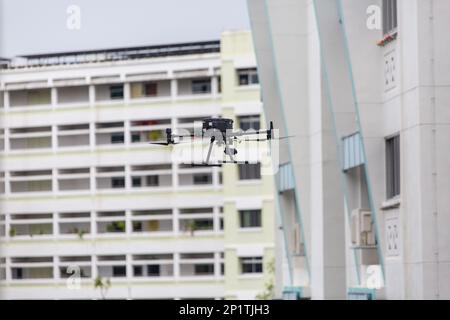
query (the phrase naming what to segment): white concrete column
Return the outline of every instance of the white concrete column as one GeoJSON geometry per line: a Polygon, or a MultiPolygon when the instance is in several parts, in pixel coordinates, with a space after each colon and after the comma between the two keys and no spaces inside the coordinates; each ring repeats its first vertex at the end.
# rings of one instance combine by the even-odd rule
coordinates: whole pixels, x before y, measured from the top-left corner
{"type": "Polygon", "coordinates": [[[177,281],[179,280],[180,276],[180,255],[178,252],[174,252],[173,260],[174,274],[174,280],[177,281]]]}
{"type": "Polygon", "coordinates": [[[10,175],[10,174],[9,170],[4,172],[5,189],[5,195],[7,195],[11,193],[10,175]]]}
{"type": "Polygon", "coordinates": [[[5,239],[8,240],[10,239],[10,235],[11,223],[10,215],[11,214],[7,213],[5,215],[5,239]]]}
{"type": "Polygon", "coordinates": [[[174,161],[173,161],[171,165],[172,173],[172,187],[174,191],[178,190],[179,184],[178,167],[178,163],[174,161]]]}
{"type": "Polygon", "coordinates": [[[98,275],[97,268],[97,257],[94,253],[91,258],[91,270],[92,278],[95,280],[98,275]]]}
{"type": "Polygon", "coordinates": [[[51,90],[51,104],[53,109],[55,109],[57,107],[58,103],[58,92],[56,87],[52,87],[51,90]]]}
{"type": "Polygon", "coordinates": [[[58,169],[54,168],[52,170],[52,189],[53,193],[57,193],[59,189],[57,175],[58,177],[58,169]]]}
{"type": "Polygon", "coordinates": [[[216,191],[220,186],[219,183],[219,172],[218,167],[212,167],[212,179],[213,187],[216,191]]]}
{"type": "Polygon", "coordinates": [[[132,225],[131,216],[131,212],[130,210],[126,210],[125,213],[125,222],[126,230],[125,228],[127,238],[129,238],[132,233],[132,225]]]}
{"type": "Polygon", "coordinates": [[[170,86],[171,97],[172,101],[176,101],[178,96],[178,83],[177,79],[171,79],[170,86]]]}
{"type": "Polygon", "coordinates": [[[6,125],[4,131],[4,148],[5,152],[11,151],[10,150],[10,127],[9,129],[6,125]]]}
{"type": "Polygon", "coordinates": [[[9,91],[4,91],[4,94],[3,99],[4,99],[3,103],[5,111],[9,110],[10,106],[10,96],[9,91]]]}
{"type": "Polygon", "coordinates": [[[60,232],[59,231],[59,213],[55,212],[53,214],[53,236],[54,238],[58,238],[60,232]]]}
{"type": "Polygon", "coordinates": [[[51,141],[52,149],[53,153],[56,153],[58,146],[57,130],[57,126],[56,125],[52,125],[51,129],[52,131],[51,141]]]}
{"type": "Polygon", "coordinates": [[[173,233],[176,238],[179,234],[179,208],[175,207],[172,211],[173,219],[173,233]]]}
{"type": "Polygon", "coordinates": [[[217,75],[213,75],[211,78],[211,91],[213,98],[215,98],[217,97],[219,92],[218,87],[218,79],[217,75]]]}
{"type": "Polygon", "coordinates": [[[217,279],[221,277],[221,271],[220,256],[220,252],[215,252],[214,255],[214,277],[217,279]]]}
{"type": "Polygon", "coordinates": [[[94,167],[90,167],[90,190],[91,194],[95,194],[96,192],[96,187],[97,189],[96,182],[96,168],[94,167]]]}
{"type": "Polygon", "coordinates": [[[131,96],[131,87],[129,82],[125,82],[124,85],[124,103],[125,105],[129,105],[131,96]]]}
{"type": "Polygon", "coordinates": [[[127,192],[131,191],[131,166],[129,165],[125,165],[125,191],[127,192]]]}
{"type": "Polygon", "coordinates": [[[96,129],[96,125],[95,122],[91,122],[89,125],[89,133],[90,149],[93,150],[96,148],[96,137],[95,133],[96,129]]]}
{"type": "Polygon", "coordinates": [[[132,263],[131,265],[132,258],[131,254],[126,254],[126,277],[128,281],[130,281],[132,277],[132,263]]]}
{"type": "Polygon", "coordinates": [[[91,107],[94,107],[95,105],[96,96],[95,89],[95,85],[91,85],[93,84],[89,85],[89,103],[91,107]]]}
{"type": "Polygon", "coordinates": [[[59,264],[59,257],[55,255],[54,257],[53,255],[53,278],[55,282],[59,279],[60,279],[59,264]]]}
{"type": "Polygon", "coordinates": [[[96,213],[95,211],[91,211],[90,225],[91,229],[91,237],[94,238],[96,236],[97,232],[96,217],[96,213]]]}
{"type": "Polygon", "coordinates": [[[11,263],[11,258],[9,257],[5,257],[5,273],[6,279],[5,279],[7,282],[12,280],[11,263]]]}
{"type": "Polygon", "coordinates": [[[213,208],[213,229],[215,233],[216,233],[220,231],[220,212],[219,207],[215,206],[213,208]]]}
{"type": "Polygon", "coordinates": [[[125,120],[127,121],[124,121],[124,139],[125,147],[128,148],[131,144],[131,131],[130,129],[131,125],[129,120],[125,120]]]}

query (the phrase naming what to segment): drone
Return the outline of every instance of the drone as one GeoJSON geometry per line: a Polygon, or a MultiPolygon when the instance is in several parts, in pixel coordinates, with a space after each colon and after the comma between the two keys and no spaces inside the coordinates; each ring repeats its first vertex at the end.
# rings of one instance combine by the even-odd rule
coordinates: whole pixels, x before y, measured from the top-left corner
{"type": "MultiPolygon", "coordinates": [[[[234,147],[235,142],[250,141],[260,142],[273,140],[274,136],[274,129],[273,122],[270,121],[269,129],[265,130],[243,131],[233,131],[233,120],[225,118],[207,118],[202,120],[202,129],[200,134],[180,135],[173,133],[171,128],[166,128],[166,142],[150,142],[150,144],[166,146],[174,145],[186,142],[181,139],[186,137],[195,138],[209,138],[209,146],[206,160],[201,164],[191,164],[194,166],[221,166],[222,164],[229,163],[237,164],[239,162],[235,160],[235,157],[238,152],[235,146],[234,147]],[[229,161],[225,160],[221,161],[217,164],[210,163],[211,154],[214,144],[224,148],[224,154],[229,157],[229,161]],[[256,136],[256,138],[250,139],[245,136],[256,136]],[[264,134],[264,138],[260,136],[264,134]]],[[[249,163],[248,161],[244,161],[245,165],[249,163]]],[[[289,137],[277,138],[282,139],[289,137]]]]}

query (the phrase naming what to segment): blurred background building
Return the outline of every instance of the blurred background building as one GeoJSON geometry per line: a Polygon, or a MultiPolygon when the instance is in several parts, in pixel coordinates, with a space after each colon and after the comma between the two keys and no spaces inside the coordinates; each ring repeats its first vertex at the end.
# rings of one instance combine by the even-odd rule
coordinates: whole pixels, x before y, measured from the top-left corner
{"type": "Polygon", "coordinates": [[[259,69],[266,117],[275,121],[282,134],[295,136],[280,143],[279,200],[285,220],[285,234],[290,240],[287,258],[283,258],[284,284],[295,288],[303,297],[315,299],[344,299],[348,297],[366,299],[450,299],[450,131],[450,44],[448,40],[450,25],[450,2],[445,0],[247,0],[259,69]]]}
{"type": "Polygon", "coordinates": [[[193,130],[193,122],[212,116],[224,116],[234,119],[236,127],[258,129],[264,123],[256,64],[250,31],[223,32],[221,40],[156,46],[28,55],[1,61],[1,181],[0,235],[1,239],[0,282],[0,297],[4,299],[45,299],[101,298],[101,288],[94,285],[110,281],[111,285],[105,293],[106,298],[155,299],[212,298],[252,299],[266,291],[265,284],[274,277],[271,267],[274,258],[275,232],[276,227],[273,200],[273,176],[261,176],[261,164],[227,165],[221,167],[193,167],[172,161],[171,148],[149,145],[150,141],[165,140],[164,128],[193,130]]]}

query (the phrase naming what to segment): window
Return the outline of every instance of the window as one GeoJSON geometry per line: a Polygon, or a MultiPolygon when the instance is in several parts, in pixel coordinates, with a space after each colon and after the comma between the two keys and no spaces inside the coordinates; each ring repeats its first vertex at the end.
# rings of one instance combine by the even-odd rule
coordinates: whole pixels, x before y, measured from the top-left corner
{"type": "Polygon", "coordinates": [[[214,272],[214,265],[212,264],[196,264],[195,267],[195,275],[204,275],[213,274],[214,272]]]}
{"type": "Polygon", "coordinates": [[[113,266],[112,269],[112,276],[115,277],[125,277],[126,275],[126,267],[124,266],[113,266]]]}
{"type": "Polygon", "coordinates": [[[148,265],[147,268],[147,275],[150,276],[160,276],[160,265],[148,265]]]}
{"type": "Polygon", "coordinates": [[[261,227],[261,210],[241,210],[240,212],[239,210],[240,227],[243,228],[254,228],[261,227]]]}
{"type": "Polygon", "coordinates": [[[151,176],[147,176],[146,178],[147,186],[159,186],[159,176],[157,175],[153,175],[151,176]]]}
{"type": "Polygon", "coordinates": [[[260,130],[260,116],[258,115],[253,115],[251,116],[241,116],[238,118],[239,124],[241,130],[246,131],[250,129],[256,130],[260,130]]]}
{"type": "Polygon", "coordinates": [[[194,182],[194,185],[200,185],[211,184],[212,182],[212,178],[211,174],[194,174],[193,178],[194,182]]]}
{"type": "Polygon", "coordinates": [[[258,76],[256,68],[251,68],[247,69],[239,69],[238,72],[239,86],[258,84],[259,82],[258,76]]]}
{"type": "Polygon", "coordinates": [[[382,6],[383,8],[383,34],[386,35],[395,32],[397,29],[397,0],[383,0],[382,6]]]}
{"type": "Polygon", "coordinates": [[[110,91],[110,98],[113,99],[123,99],[124,95],[124,89],[123,85],[113,85],[109,87],[110,91]]]}
{"type": "Polygon", "coordinates": [[[157,83],[145,83],[143,87],[143,95],[147,97],[154,96],[158,95],[157,94],[157,83]]]}
{"type": "Polygon", "coordinates": [[[132,177],[132,187],[141,187],[142,185],[141,177],[132,177]]]}
{"type": "Polygon", "coordinates": [[[143,267],[141,266],[133,266],[133,274],[135,277],[139,277],[143,276],[143,267]]]}
{"type": "Polygon", "coordinates": [[[390,199],[400,195],[400,136],[398,135],[393,137],[386,139],[386,188],[387,198],[390,199]]]}
{"type": "Polygon", "coordinates": [[[141,141],[141,137],[139,133],[132,133],[131,140],[132,143],[136,143],[141,141]]]}
{"type": "Polygon", "coordinates": [[[116,134],[112,134],[111,137],[111,143],[114,144],[120,144],[124,143],[124,134],[122,133],[118,133],[116,134]]]}
{"type": "Polygon", "coordinates": [[[239,172],[239,180],[256,180],[261,178],[261,172],[260,163],[256,163],[258,164],[239,164],[238,168],[239,172]]]}
{"type": "Polygon", "coordinates": [[[192,80],[192,93],[197,94],[211,93],[211,83],[210,79],[199,79],[197,80],[192,80]]]}
{"type": "Polygon", "coordinates": [[[125,186],[125,178],[121,177],[116,177],[118,178],[112,178],[111,180],[112,188],[124,188],[125,186]]]}
{"type": "Polygon", "coordinates": [[[243,274],[256,273],[261,273],[263,272],[263,268],[262,257],[246,257],[244,258],[240,258],[241,269],[241,273],[243,274]]]}

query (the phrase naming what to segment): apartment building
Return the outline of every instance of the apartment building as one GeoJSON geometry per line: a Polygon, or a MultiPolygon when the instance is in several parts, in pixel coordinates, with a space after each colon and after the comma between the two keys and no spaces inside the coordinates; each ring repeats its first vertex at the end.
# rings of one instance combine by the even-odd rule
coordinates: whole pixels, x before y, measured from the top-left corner
{"type": "Polygon", "coordinates": [[[450,2],[445,0],[247,0],[258,63],[266,116],[277,122],[282,134],[294,136],[280,143],[280,169],[277,179],[277,197],[283,211],[285,236],[288,246],[287,255],[280,260],[286,295],[296,298],[333,299],[450,299],[450,171],[450,126],[450,75],[448,31],[450,27],[450,2]]]}
{"type": "Polygon", "coordinates": [[[274,258],[275,228],[272,177],[261,175],[260,164],[237,165],[231,164],[220,167],[194,167],[173,158],[173,148],[149,144],[165,140],[165,129],[194,131],[194,122],[213,116],[224,116],[234,119],[236,127],[245,129],[264,127],[256,64],[250,31],[224,32],[219,41],[21,56],[2,60],[1,76],[1,110],[0,257],[0,298],[5,299],[180,299],[252,299],[265,290],[264,285],[272,276],[267,266],[274,258]]]}

